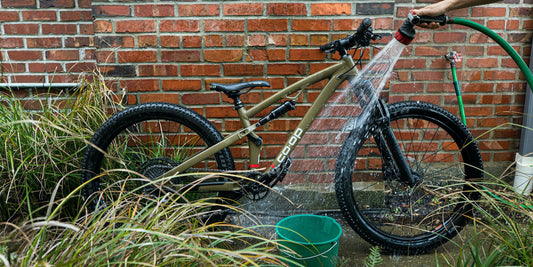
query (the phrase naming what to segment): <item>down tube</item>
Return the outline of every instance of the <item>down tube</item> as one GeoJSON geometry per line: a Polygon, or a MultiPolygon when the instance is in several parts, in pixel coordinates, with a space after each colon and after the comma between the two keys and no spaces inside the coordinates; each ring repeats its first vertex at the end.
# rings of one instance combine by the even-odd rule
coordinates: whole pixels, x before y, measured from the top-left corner
{"type": "MultiPolygon", "coordinates": [[[[330,79],[301,121],[273,162],[271,168],[275,167],[285,160],[292,152],[303,136],[307,131],[311,124],[325,105],[335,91],[340,85],[346,79],[344,75],[340,78],[339,77],[348,69],[342,68],[334,74],[330,79]]],[[[348,66],[353,66],[353,61],[351,57],[346,57],[343,59],[348,66]]],[[[356,72],[355,68],[348,73],[356,72]]]]}

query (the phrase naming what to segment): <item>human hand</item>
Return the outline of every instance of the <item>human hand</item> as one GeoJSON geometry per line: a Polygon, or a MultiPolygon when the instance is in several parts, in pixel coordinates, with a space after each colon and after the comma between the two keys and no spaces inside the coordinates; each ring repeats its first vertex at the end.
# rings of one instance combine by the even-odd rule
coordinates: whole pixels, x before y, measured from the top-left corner
{"type": "MultiPolygon", "coordinates": [[[[412,10],[411,12],[416,15],[421,16],[426,16],[433,17],[441,15],[442,13],[435,12],[430,9],[428,10],[425,8],[423,8],[419,10],[417,9],[412,10]],[[430,14],[432,15],[427,15],[430,14]]],[[[432,23],[421,23],[416,25],[422,28],[432,29],[436,29],[440,27],[441,26],[439,23],[435,22],[430,22],[432,23]]]]}

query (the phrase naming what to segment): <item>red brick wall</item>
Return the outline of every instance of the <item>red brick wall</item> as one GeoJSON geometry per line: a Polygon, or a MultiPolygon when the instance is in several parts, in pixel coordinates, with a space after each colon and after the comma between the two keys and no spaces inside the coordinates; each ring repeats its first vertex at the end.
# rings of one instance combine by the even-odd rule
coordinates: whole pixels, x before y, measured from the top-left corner
{"type": "MultiPolygon", "coordinates": [[[[1,0],[0,44],[4,68],[3,81],[14,82],[51,80],[51,70],[76,73],[91,67],[95,61],[114,87],[127,90],[129,104],[160,100],[186,105],[209,117],[222,131],[234,131],[240,126],[228,99],[208,89],[210,82],[233,82],[262,79],[271,82],[273,88],[253,91],[244,97],[245,103],[256,103],[287,85],[334,62],[319,51],[317,46],[352,33],[364,17],[373,18],[375,30],[385,36],[377,45],[386,44],[410,9],[433,1],[398,0],[394,1],[334,1],[318,3],[314,1],[187,1],[79,0],[1,0]]],[[[389,101],[410,100],[423,100],[439,104],[455,112],[456,104],[449,66],[443,56],[453,49],[463,54],[464,62],[458,65],[468,122],[475,136],[480,136],[484,161],[513,161],[519,142],[520,129],[507,126],[486,132],[505,122],[520,122],[526,84],[516,66],[498,45],[476,32],[454,24],[435,31],[418,30],[417,38],[407,49],[396,66],[396,76],[383,94],[389,101]]],[[[448,15],[472,19],[493,29],[503,37],[529,62],[533,24],[531,10],[533,2],[529,0],[508,0],[500,3],[456,11],[448,15]]],[[[287,137],[287,130],[294,127],[320,88],[319,84],[306,94],[290,117],[275,121],[259,133],[267,144],[263,157],[271,158],[278,152],[287,137]]],[[[296,149],[293,173],[312,167],[329,171],[333,168],[332,161],[312,159],[313,145],[296,149]]],[[[246,152],[239,145],[233,149],[235,157],[246,157],[246,152]]],[[[321,144],[326,136],[313,132],[309,138],[321,144]]],[[[297,175],[299,180],[324,181],[328,179],[297,175]]],[[[62,82],[77,76],[55,74],[62,82]]],[[[335,156],[334,149],[328,148],[329,153],[335,156]]]]}
{"type": "Polygon", "coordinates": [[[77,81],[80,73],[91,71],[95,69],[96,63],[94,56],[95,49],[94,44],[94,34],[91,10],[91,0],[1,0],[0,5],[0,56],[2,71],[0,81],[7,83],[64,83],[77,81]]]}

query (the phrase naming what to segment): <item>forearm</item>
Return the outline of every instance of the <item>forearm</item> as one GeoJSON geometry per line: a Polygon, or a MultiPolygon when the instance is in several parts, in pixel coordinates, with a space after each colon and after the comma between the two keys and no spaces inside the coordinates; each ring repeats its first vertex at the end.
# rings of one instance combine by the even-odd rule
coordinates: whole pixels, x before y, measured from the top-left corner
{"type": "Polygon", "coordinates": [[[501,0],[444,0],[445,4],[446,4],[445,8],[446,12],[448,11],[475,6],[479,5],[488,4],[500,1],[501,0]]]}
{"type": "Polygon", "coordinates": [[[444,0],[432,4],[419,9],[414,9],[415,14],[423,16],[436,16],[441,15],[449,11],[468,7],[478,5],[488,4],[500,1],[501,0],[444,0]]]}

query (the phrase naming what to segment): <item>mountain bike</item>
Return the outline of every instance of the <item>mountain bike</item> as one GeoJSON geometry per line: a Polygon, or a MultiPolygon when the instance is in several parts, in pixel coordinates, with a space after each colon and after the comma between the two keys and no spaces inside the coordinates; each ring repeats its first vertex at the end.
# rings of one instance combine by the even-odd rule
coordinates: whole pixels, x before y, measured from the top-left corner
{"type": "MultiPolygon", "coordinates": [[[[242,128],[225,136],[207,119],[187,107],[168,103],[145,103],[130,107],[115,114],[97,130],[85,152],[82,169],[83,193],[90,209],[97,210],[113,200],[113,193],[103,189],[115,182],[106,170],[115,169],[131,170],[125,174],[115,178],[132,183],[120,187],[121,190],[135,190],[142,186],[149,195],[159,196],[170,193],[178,194],[217,196],[220,206],[212,211],[221,220],[226,214],[220,211],[224,205],[245,197],[255,200],[262,199],[271,188],[283,180],[291,165],[291,154],[327,102],[343,83],[358,76],[357,61],[347,51],[363,49],[380,36],[373,33],[371,19],[364,19],[354,34],[321,46],[321,50],[327,53],[337,53],[341,56],[337,63],[292,84],[255,105],[245,105],[240,97],[257,87],[270,87],[267,81],[254,81],[232,84],[211,84],[209,89],[221,92],[231,99],[242,124],[242,128]],[[302,94],[311,85],[323,80],[327,82],[269,167],[261,170],[259,159],[263,139],[256,133],[257,129],[295,109],[302,94]],[[247,139],[250,168],[246,170],[235,170],[235,162],[229,147],[240,139],[247,139]],[[278,105],[265,116],[254,117],[273,105],[278,105]]],[[[350,92],[362,110],[369,110],[370,118],[357,120],[346,135],[337,158],[335,169],[335,191],[339,206],[349,224],[361,237],[391,253],[414,254],[427,252],[452,238],[465,225],[470,207],[467,200],[475,197],[470,183],[482,177],[482,161],[478,147],[470,132],[458,118],[443,108],[424,102],[401,102],[385,104],[385,100],[367,101],[375,97],[375,88],[368,82],[352,82],[350,92]]]]}

